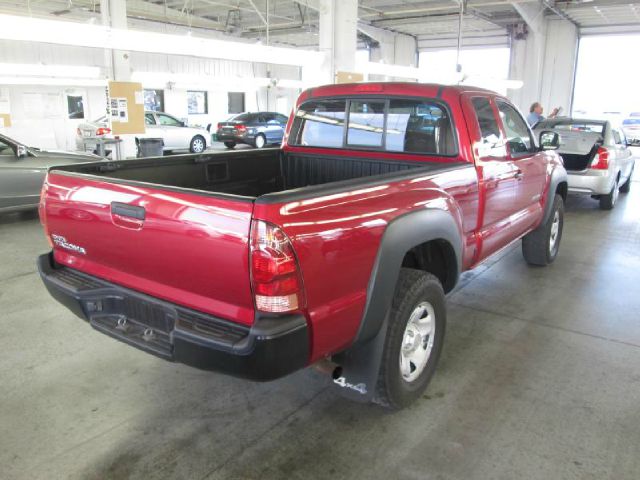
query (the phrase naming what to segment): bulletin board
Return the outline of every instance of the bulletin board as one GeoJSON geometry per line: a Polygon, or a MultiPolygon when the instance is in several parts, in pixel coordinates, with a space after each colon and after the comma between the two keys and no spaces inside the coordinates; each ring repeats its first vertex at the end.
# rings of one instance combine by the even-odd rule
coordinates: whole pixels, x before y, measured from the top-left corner
{"type": "Polygon", "coordinates": [[[362,73],[349,72],[339,71],[336,74],[336,83],[340,84],[344,83],[348,83],[361,82],[365,79],[362,73]]]}
{"type": "Polygon", "coordinates": [[[112,132],[114,135],[125,134],[140,134],[145,133],[144,108],[144,101],[143,88],[141,83],[129,82],[109,82],[109,87],[108,109],[112,132]]]}

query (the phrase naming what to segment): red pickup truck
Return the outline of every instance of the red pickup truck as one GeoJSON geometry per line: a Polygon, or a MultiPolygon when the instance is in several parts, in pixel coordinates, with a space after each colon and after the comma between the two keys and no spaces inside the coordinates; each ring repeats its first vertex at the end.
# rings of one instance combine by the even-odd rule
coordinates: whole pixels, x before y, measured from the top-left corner
{"type": "Polygon", "coordinates": [[[461,273],[521,238],[525,260],[534,266],[552,263],[558,251],[563,226],[563,202],[567,192],[566,173],[556,151],[560,139],[554,132],[543,132],[536,140],[522,116],[507,99],[489,91],[468,87],[397,83],[327,85],[302,92],[290,119],[282,148],[192,155],[56,167],[50,169],[41,195],[40,216],[53,251],[38,258],[40,274],[51,295],[101,332],[167,360],[258,380],[274,379],[315,363],[331,372],[332,384],[350,398],[375,402],[396,409],[407,405],[424,391],[433,373],[442,348],[445,325],[445,294],[453,289],[461,273]]]}

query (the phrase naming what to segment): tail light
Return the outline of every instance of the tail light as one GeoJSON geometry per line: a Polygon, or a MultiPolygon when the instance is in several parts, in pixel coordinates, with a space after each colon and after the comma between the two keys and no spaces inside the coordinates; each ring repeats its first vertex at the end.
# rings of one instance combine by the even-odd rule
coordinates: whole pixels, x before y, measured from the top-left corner
{"type": "Polygon", "coordinates": [[[41,189],[38,209],[39,219],[42,226],[44,230],[45,236],[51,248],[53,248],[53,243],[51,239],[50,234],[47,223],[46,214],[46,199],[48,188],[47,178],[46,176],[41,189]]]}
{"type": "Polygon", "coordinates": [[[98,127],[96,131],[96,136],[99,136],[111,133],[111,129],[106,127],[98,127]]]}
{"type": "Polygon", "coordinates": [[[223,128],[223,124],[221,123],[217,123],[217,129],[219,130],[223,128]]]}
{"type": "Polygon", "coordinates": [[[301,272],[291,241],[281,229],[268,223],[258,220],[253,220],[251,226],[251,235],[250,254],[252,287],[257,311],[277,313],[294,311],[304,307],[305,299],[301,272]]]}
{"type": "Polygon", "coordinates": [[[246,132],[247,128],[246,125],[242,124],[235,126],[235,130],[239,132],[239,133],[243,133],[246,132]]]}
{"type": "Polygon", "coordinates": [[[609,165],[609,151],[603,147],[599,147],[595,156],[591,164],[591,168],[594,169],[604,170],[608,169],[609,165]]]}

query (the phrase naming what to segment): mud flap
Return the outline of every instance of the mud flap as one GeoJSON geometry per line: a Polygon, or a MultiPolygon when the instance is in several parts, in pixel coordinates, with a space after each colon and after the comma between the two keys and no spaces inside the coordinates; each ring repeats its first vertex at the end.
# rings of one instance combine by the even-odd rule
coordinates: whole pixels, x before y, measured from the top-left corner
{"type": "Polygon", "coordinates": [[[332,379],[332,388],[339,394],[353,401],[368,403],[374,399],[377,381],[382,359],[387,331],[388,320],[386,316],[380,329],[374,338],[364,343],[356,345],[346,351],[332,357],[332,361],[341,366],[341,375],[337,378],[332,379]]]}

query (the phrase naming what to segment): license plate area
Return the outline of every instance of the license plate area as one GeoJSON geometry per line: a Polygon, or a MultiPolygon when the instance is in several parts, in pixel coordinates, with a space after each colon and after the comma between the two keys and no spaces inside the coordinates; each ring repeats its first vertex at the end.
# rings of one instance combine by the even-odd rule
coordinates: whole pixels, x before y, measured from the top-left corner
{"type": "Polygon", "coordinates": [[[84,306],[92,326],[102,332],[144,350],[168,359],[172,358],[173,351],[171,339],[171,335],[176,321],[176,312],[171,309],[156,305],[139,298],[126,296],[128,297],[103,297],[93,300],[88,298],[84,302],[84,306]]]}

